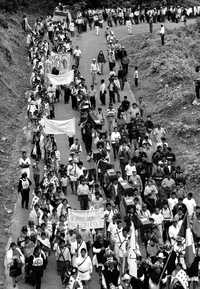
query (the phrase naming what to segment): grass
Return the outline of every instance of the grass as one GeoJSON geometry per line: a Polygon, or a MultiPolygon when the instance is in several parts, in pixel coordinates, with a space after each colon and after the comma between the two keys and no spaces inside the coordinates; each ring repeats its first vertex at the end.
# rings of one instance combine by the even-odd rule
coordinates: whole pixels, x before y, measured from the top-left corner
{"type": "Polygon", "coordinates": [[[28,78],[30,74],[30,68],[27,66],[25,56],[25,37],[20,26],[21,18],[17,15],[3,14],[5,15],[0,15],[0,92],[1,90],[0,99],[1,104],[0,111],[0,176],[1,180],[0,185],[0,198],[1,202],[0,217],[1,220],[0,225],[0,261],[2,265],[0,268],[0,289],[3,284],[4,272],[3,263],[3,259],[5,252],[5,248],[8,238],[8,231],[10,224],[10,217],[3,208],[4,203],[7,207],[11,209],[16,201],[16,187],[19,176],[17,167],[22,148],[26,143],[22,135],[22,129],[24,125],[25,116],[24,113],[26,108],[24,94],[28,86],[28,78]]]}
{"type": "Polygon", "coordinates": [[[199,150],[200,134],[199,126],[200,122],[199,112],[200,108],[193,106],[192,101],[194,98],[194,92],[193,81],[195,77],[195,67],[199,65],[200,57],[199,47],[200,43],[199,37],[200,35],[200,21],[193,25],[175,30],[166,32],[166,45],[161,47],[160,35],[152,34],[139,35],[124,41],[131,59],[130,68],[130,75],[133,75],[134,67],[138,65],[140,77],[140,84],[139,88],[135,89],[132,79],[130,79],[131,85],[137,98],[143,96],[148,108],[148,113],[152,114],[155,123],[161,122],[163,126],[167,128],[169,136],[168,142],[173,149],[177,156],[178,163],[185,169],[185,173],[187,177],[187,186],[188,190],[193,192],[197,201],[200,205],[199,185],[200,181],[200,154],[199,150]]]}

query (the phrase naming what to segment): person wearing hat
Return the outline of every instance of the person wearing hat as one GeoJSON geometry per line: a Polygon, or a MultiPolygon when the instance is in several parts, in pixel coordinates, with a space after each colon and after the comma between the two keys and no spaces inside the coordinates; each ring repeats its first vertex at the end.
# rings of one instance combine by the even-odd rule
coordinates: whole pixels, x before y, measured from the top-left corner
{"type": "Polygon", "coordinates": [[[78,269],[75,267],[73,267],[71,271],[71,275],[68,282],[67,287],[69,289],[83,289],[83,285],[78,275],[78,269]]]}
{"type": "Polygon", "coordinates": [[[186,264],[184,259],[185,255],[186,244],[185,244],[184,240],[185,239],[179,236],[176,239],[176,241],[173,248],[174,248],[174,252],[176,253],[176,263],[180,263],[181,264],[183,269],[185,270],[186,268],[186,264]]]}
{"type": "Polygon", "coordinates": [[[101,284],[103,289],[114,289],[114,288],[119,286],[120,284],[120,272],[117,267],[117,263],[112,258],[106,262],[103,270],[101,275],[102,279],[101,277],[102,284],[101,284]]]}
{"type": "Polygon", "coordinates": [[[130,275],[126,273],[123,275],[122,274],[121,281],[120,285],[121,285],[123,289],[131,289],[135,287],[132,287],[131,280],[132,279],[130,275]]]}

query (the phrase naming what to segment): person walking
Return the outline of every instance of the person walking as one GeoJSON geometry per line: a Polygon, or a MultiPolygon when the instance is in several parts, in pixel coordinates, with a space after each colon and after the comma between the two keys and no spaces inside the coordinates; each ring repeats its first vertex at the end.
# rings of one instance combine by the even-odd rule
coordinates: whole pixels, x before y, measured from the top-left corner
{"type": "Polygon", "coordinates": [[[94,89],[94,85],[91,85],[91,87],[89,93],[90,101],[91,105],[91,109],[94,110],[96,109],[96,94],[97,92],[95,88],[94,89]]]}
{"type": "Polygon", "coordinates": [[[93,269],[92,262],[90,256],[88,256],[86,249],[82,248],[81,251],[81,255],[76,258],[75,261],[75,267],[77,267],[78,271],[78,275],[83,284],[85,289],[88,289],[88,283],[91,278],[92,271],[93,269]]]}
{"type": "Polygon", "coordinates": [[[99,36],[99,29],[100,25],[99,21],[98,16],[97,17],[94,24],[96,35],[97,36],[99,36]]]}
{"type": "Polygon", "coordinates": [[[18,188],[18,193],[21,193],[22,200],[21,201],[21,205],[23,209],[25,204],[25,208],[28,210],[29,201],[29,197],[30,187],[32,183],[28,177],[27,178],[27,173],[25,173],[27,172],[23,173],[19,181],[18,188]]]}
{"type": "Polygon", "coordinates": [[[94,87],[97,83],[97,80],[98,66],[97,62],[95,58],[93,58],[92,61],[90,70],[91,72],[92,84],[94,87]]]}
{"type": "Polygon", "coordinates": [[[118,72],[118,77],[120,84],[121,91],[125,90],[124,89],[126,78],[124,71],[122,67],[123,66],[120,66],[118,72]]]}
{"type": "Polygon", "coordinates": [[[34,252],[31,258],[30,262],[32,271],[32,277],[34,284],[34,285],[36,289],[40,289],[41,287],[41,278],[42,280],[45,264],[45,255],[44,253],[39,246],[36,246],[34,250],[34,252]]]}
{"type": "Polygon", "coordinates": [[[153,17],[151,16],[149,20],[149,29],[150,33],[153,33],[153,17]]]}
{"type": "Polygon", "coordinates": [[[89,192],[89,187],[86,182],[86,181],[83,176],[80,180],[80,184],[78,185],[77,192],[78,198],[80,202],[80,206],[81,210],[87,210],[88,208],[89,196],[90,190],[89,192]]]}
{"type": "Polygon", "coordinates": [[[21,174],[26,173],[28,178],[30,177],[30,169],[31,163],[30,159],[27,155],[26,151],[22,151],[22,156],[19,160],[19,166],[21,170],[21,174]]]}
{"type": "Polygon", "coordinates": [[[104,73],[104,65],[106,62],[106,60],[104,54],[102,50],[100,50],[98,55],[97,58],[97,62],[99,66],[99,71],[102,76],[104,73]]]}
{"type": "Polygon", "coordinates": [[[101,105],[106,105],[106,91],[107,93],[106,88],[105,80],[103,79],[101,80],[100,91],[100,97],[101,105]]]}
{"type": "Polygon", "coordinates": [[[117,114],[115,109],[113,107],[112,101],[109,105],[109,107],[106,112],[107,124],[109,135],[111,134],[113,127],[116,117],[116,113],[117,114]]]}
{"type": "Polygon", "coordinates": [[[73,53],[74,57],[75,64],[77,68],[79,67],[80,59],[82,53],[79,47],[80,46],[76,46],[76,48],[75,48],[73,53]]]}
{"type": "Polygon", "coordinates": [[[109,92],[110,104],[115,104],[115,94],[116,88],[115,88],[116,86],[114,82],[114,78],[112,76],[109,80],[109,84],[108,86],[109,92]]]}
{"type": "Polygon", "coordinates": [[[111,134],[111,142],[113,150],[114,160],[116,160],[118,154],[119,148],[119,146],[121,138],[120,132],[119,132],[117,127],[115,127],[113,132],[111,134]]]}
{"type": "Polygon", "coordinates": [[[108,55],[109,65],[109,70],[112,71],[113,71],[116,65],[115,52],[112,50],[110,50],[108,55]]]}
{"type": "Polygon", "coordinates": [[[161,39],[161,43],[163,47],[165,43],[165,28],[163,24],[161,24],[160,35],[161,39]]]}
{"type": "Polygon", "coordinates": [[[129,59],[127,55],[124,55],[121,60],[121,64],[123,69],[124,75],[127,76],[128,72],[128,68],[130,60],[129,59]]]}
{"type": "Polygon", "coordinates": [[[10,245],[9,249],[6,253],[6,263],[9,270],[9,275],[12,279],[13,283],[13,287],[15,288],[18,281],[19,276],[22,274],[22,268],[25,262],[25,259],[23,254],[19,247],[17,247],[16,243],[12,242],[10,245]]]}
{"type": "Polygon", "coordinates": [[[135,86],[138,87],[138,77],[139,79],[138,67],[137,66],[135,67],[134,78],[135,86]]]}

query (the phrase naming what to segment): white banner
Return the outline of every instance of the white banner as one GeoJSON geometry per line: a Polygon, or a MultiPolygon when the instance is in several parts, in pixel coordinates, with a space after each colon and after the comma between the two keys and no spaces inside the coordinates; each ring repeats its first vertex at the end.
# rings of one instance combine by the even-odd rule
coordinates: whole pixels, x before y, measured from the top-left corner
{"type": "Polygon", "coordinates": [[[104,209],[102,208],[98,209],[84,210],[75,210],[71,209],[69,210],[68,219],[68,224],[70,229],[74,229],[78,227],[80,228],[87,229],[91,229],[104,228],[104,209]]]}
{"type": "Polygon", "coordinates": [[[65,134],[71,137],[72,136],[74,136],[76,132],[75,122],[75,118],[74,118],[67,120],[53,120],[45,118],[43,118],[40,122],[43,127],[45,134],[55,134],[53,135],[65,134]]]}
{"type": "MultiPolygon", "coordinates": [[[[51,52],[51,54],[47,60],[46,59],[45,65],[46,73],[50,73],[54,66],[56,68],[60,71],[60,74],[67,72],[65,71],[70,71],[72,66],[72,57],[70,53],[57,53],[51,52]]],[[[70,50],[70,45],[69,48],[70,50]]]]}
{"type": "Polygon", "coordinates": [[[72,81],[73,83],[74,77],[74,71],[73,70],[69,71],[66,71],[65,73],[57,75],[52,74],[48,74],[46,75],[51,83],[52,83],[53,86],[62,85],[70,85],[72,81]]]}

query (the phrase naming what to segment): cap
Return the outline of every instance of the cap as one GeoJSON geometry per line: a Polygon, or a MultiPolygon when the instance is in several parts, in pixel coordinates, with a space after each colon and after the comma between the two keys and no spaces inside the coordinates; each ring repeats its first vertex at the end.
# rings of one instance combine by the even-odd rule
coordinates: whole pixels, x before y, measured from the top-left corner
{"type": "Polygon", "coordinates": [[[160,252],[157,257],[163,259],[165,258],[164,254],[161,252],[160,252]]]}
{"type": "Polygon", "coordinates": [[[75,267],[73,267],[71,273],[72,275],[77,273],[77,268],[75,267]]]}
{"type": "Polygon", "coordinates": [[[124,274],[123,278],[122,276],[122,281],[129,280],[131,279],[131,276],[128,274],[124,274]]]}

